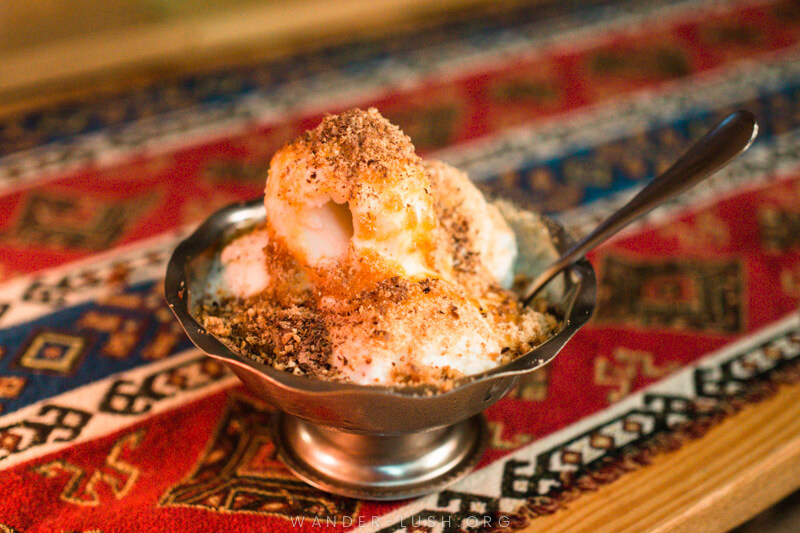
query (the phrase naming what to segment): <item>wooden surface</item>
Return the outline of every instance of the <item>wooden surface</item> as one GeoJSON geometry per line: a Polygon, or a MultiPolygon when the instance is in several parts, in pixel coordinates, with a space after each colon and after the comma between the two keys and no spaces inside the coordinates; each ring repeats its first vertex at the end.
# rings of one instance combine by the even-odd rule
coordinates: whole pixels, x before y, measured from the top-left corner
{"type": "Polygon", "coordinates": [[[534,519],[528,531],[555,533],[581,531],[604,532],[707,532],[726,531],[742,523],[789,494],[800,486],[800,384],[782,387],[776,396],[750,406],[716,426],[700,439],[687,443],[677,451],[658,456],[652,465],[626,475],[595,492],[583,495],[555,514],[534,519]]]}
{"type": "Polygon", "coordinates": [[[88,91],[112,91],[189,71],[196,73],[273,57],[290,52],[351,39],[395,32],[411,25],[418,27],[452,16],[463,16],[476,10],[498,8],[491,0],[301,0],[276,0],[257,2],[250,0],[192,0],[185,11],[155,7],[171,5],[146,0],[130,0],[109,4],[104,0],[46,0],[41,6],[36,2],[14,4],[0,9],[0,114],[71,98],[88,91]]]}

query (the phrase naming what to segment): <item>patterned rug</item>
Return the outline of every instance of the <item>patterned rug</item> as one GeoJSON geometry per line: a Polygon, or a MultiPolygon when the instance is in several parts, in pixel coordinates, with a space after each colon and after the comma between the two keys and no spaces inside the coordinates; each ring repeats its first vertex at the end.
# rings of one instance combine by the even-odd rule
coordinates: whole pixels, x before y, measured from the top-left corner
{"type": "Polygon", "coordinates": [[[552,1],[476,19],[467,17],[442,25],[196,77],[177,77],[139,90],[32,111],[0,123],[0,532],[315,531],[446,532],[521,529],[599,486],[696,436],[737,409],[800,377],[800,156],[800,3],[788,0],[552,1]],[[276,460],[268,429],[270,408],[243,389],[227,370],[192,347],[164,303],[161,279],[174,244],[218,206],[261,195],[267,163],[277,147],[330,112],[374,105],[412,137],[420,153],[464,168],[487,191],[554,214],[577,235],[590,229],[730,110],[743,107],[756,113],[761,127],[758,141],[743,157],[708,181],[648,216],[591,256],[600,284],[597,314],[550,365],[524,379],[514,392],[487,411],[492,442],[476,472],[447,490],[415,500],[390,503],[358,501],[327,495],[296,479],[276,460]]]}

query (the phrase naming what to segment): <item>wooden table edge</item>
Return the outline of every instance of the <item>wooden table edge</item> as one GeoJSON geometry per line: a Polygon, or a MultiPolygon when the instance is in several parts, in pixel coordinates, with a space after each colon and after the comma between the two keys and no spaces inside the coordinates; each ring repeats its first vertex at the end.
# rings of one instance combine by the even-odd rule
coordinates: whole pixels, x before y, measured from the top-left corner
{"type": "Polygon", "coordinates": [[[533,519],[524,532],[601,531],[705,532],[728,531],[779,501],[800,487],[800,383],[781,386],[775,395],[757,403],[749,405],[711,429],[702,437],[685,444],[676,451],[657,455],[651,464],[624,476],[594,492],[584,494],[568,504],[567,508],[550,515],[533,519]],[[712,486],[706,487],[698,479],[712,479],[712,486]]]}

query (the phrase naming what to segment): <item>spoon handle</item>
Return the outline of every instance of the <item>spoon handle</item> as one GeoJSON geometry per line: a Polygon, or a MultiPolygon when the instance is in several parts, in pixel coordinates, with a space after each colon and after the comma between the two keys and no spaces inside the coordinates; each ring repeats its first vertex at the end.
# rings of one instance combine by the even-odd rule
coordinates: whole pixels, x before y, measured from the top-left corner
{"type": "Polygon", "coordinates": [[[675,163],[645,186],[633,199],[606,219],[593,231],[577,243],[529,284],[523,294],[525,304],[529,303],[539,290],[562,270],[581,258],[589,251],[638,218],[673,196],[693,186],[728,163],[749,147],[757,134],[758,128],[755,118],[748,110],[738,110],[726,117],[687,150],[675,163]]]}

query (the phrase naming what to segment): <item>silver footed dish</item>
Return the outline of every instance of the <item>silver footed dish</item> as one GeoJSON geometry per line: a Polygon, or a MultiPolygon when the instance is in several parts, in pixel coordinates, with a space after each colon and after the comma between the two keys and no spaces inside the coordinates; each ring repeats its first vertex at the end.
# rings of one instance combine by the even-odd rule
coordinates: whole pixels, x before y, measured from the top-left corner
{"type": "MultiPolygon", "coordinates": [[[[442,391],[431,386],[403,387],[364,385],[299,376],[266,365],[234,351],[204,329],[198,319],[198,308],[211,286],[221,248],[232,236],[261,223],[266,218],[262,199],[230,205],[215,212],[175,249],[167,268],[164,291],[169,305],[193,343],[207,355],[226,364],[250,390],[277,409],[272,431],[279,457],[301,478],[320,489],[344,496],[379,500],[402,499],[435,491],[466,475],[480,459],[486,434],[482,412],[509,392],[521,377],[551,362],[571,337],[590,319],[596,303],[596,282],[593,268],[584,258],[562,271],[548,286],[548,301],[561,319],[561,327],[542,344],[506,364],[458,380],[450,390],[442,391]]],[[[520,258],[515,266],[515,274],[532,280],[553,257],[538,257],[527,228],[509,221],[517,236],[520,258]]],[[[537,217],[554,254],[564,253],[572,244],[562,227],[549,218],[537,217]]]]}

